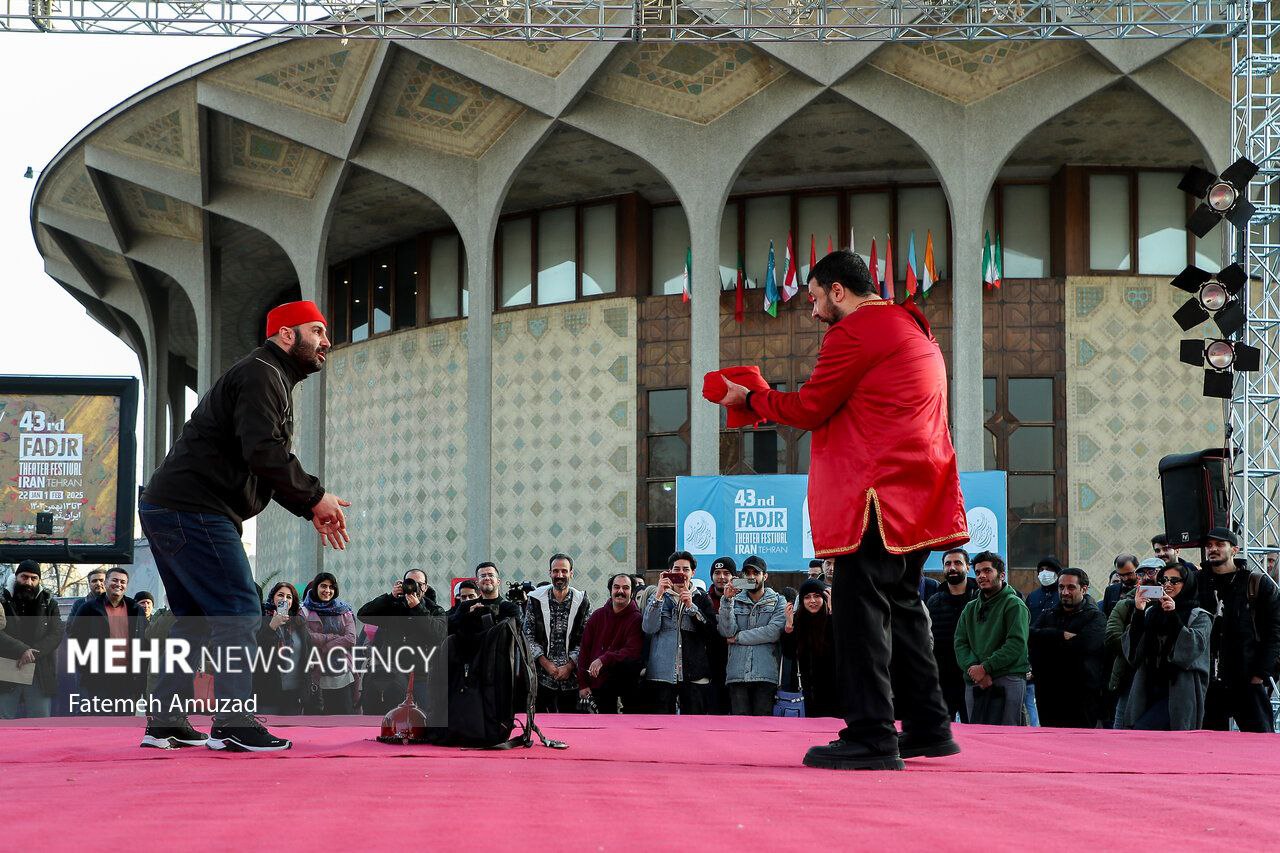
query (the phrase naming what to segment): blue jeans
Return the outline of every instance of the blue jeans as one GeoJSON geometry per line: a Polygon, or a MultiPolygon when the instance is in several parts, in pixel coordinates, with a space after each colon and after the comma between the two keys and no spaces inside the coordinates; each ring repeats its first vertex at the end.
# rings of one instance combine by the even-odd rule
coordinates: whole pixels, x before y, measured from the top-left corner
{"type": "Polygon", "coordinates": [[[1023,701],[1027,716],[1029,726],[1034,727],[1040,727],[1035,695],[1035,686],[1033,682],[1027,682],[1023,701]]]}
{"type": "Polygon", "coordinates": [[[21,703],[25,711],[22,718],[45,718],[51,716],[51,697],[46,695],[33,685],[9,685],[8,689],[0,692],[0,719],[19,719],[18,711],[21,703]]]}
{"type": "MultiPolygon", "coordinates": [[[[176,511],[140,502],[139,516],[167,594],[169,607],[176,619],[168,638],[187,640],[192,646],[192,668],[196,668],[206,647],[216,659],[224,659],[228,649],[235,649],[236,665],[215,673],[214,690],[217,700],[247,700],[253,695],[252,674],[248,662],[257,650],[256,633],[262,619],[262,607],[238,530],[228,516],[176,511]]],[[[160,672],[154,694],[167,714],[173,697],[189,701],[193,691],[193,675],[175,667],[175,672],[160,672]]]]}

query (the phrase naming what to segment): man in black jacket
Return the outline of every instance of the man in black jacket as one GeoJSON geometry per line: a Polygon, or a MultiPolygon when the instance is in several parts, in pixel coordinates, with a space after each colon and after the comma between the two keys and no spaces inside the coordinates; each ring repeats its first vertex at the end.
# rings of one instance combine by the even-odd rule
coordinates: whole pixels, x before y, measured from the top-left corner
{"type": "Polygon", "coordinates": [[[954,640],[957,623],[966,604],[978,595],[977,581],[969,577],[969,561],[967,552],[961,547],[946,551],[943,556],[944,585],[926,601],[926,605],[930,615],[934,654],[938,669],[943,696],[952,720],[958,715],[961,723],[968,723],[964,677],[955,657],[954,640]]]}
{"type": "Polygon", "coordinates": [[[1102,683],[1102,663],[1106,619],[1088,592],[1089,584],[1087,573],[1076,567],[1065,567],[1058,575],[1059,602],[1056,607],[1042,614],[1031,627],[1028,646],[1031,664],[1037,683],[1037,704],[1041,726],[1053,727],[1095,728],[1098,722],[1102,683]]]}
{"type": "Polygon", "coordinates": [[[71,709],[80,713],[131,716],[137,712],[137,704],[145,684],[145,673],[132,657],[132,642],[143,638],[143,621],[141,608],[126,594],[129,578],[127,570],[121,567],[113,567],[107,572],[105,593],[85,604],[67,626],[67,637],[78,641],[82,649],[97,649],[97,666],[90,664],[80,673],[77,693],[72,696],[71,709]],[[120,655],[106,644],[109,640],[122,645],[126,652],[120,655]],[[124,672],[107,672],[109,660],[124,672]]]}
{"type": "Polygon", "coordinates": [[[1268,682],[1280,671],[1280,595],[1274,582],[1263,573],[1242,568],[1235,561],[1238,541],[1234,532],[1224,528],[1214,528],[1207,533],[1205,566],[1199,575],[1200,606],[1215,617],[1210,638],[1210,680],[1205,702],[1204,729],[1227,730],[1232,717],[1241,731],[1272,732],[1273,725],[1268,682]]]}
{"type": "Polygon", "coordinates": [[[365,677],[367,685],[371,674],[380,676],[390,695],[385,696],[380,710],[362,700],[362,707],[366,713],[384,713],[399,702],[405,694],[410,670],[415,674],[414,694],[416,703],[425,711],[433,706],[428,697],[428,661],[440,666],[445,664],[437,651],[447,634],[444,610],[425,596],[425,591],[411,572],[387,594],[381,595],[360,608],[356,617],[362,622],[379,628],[374,639],[369,672],[365,677]]]}
{"type": "Polygon", "coordinates": [[[469,605],[464,607],[456,607],[448,613],[449,629],[450,634],[461,632],[475,633],[505,618],[515,618],[519,623],[523,617],[520,606],[514,602],[500,596],[500,576],[498,568],[495,563],[487,561],[479,564],[475,570],[475,584],[480,596],[469,605]],[[491,618],[487,622],[482,619],[486,615],[491,618]]]}
{"type": "Polygon", "coordinates": [[[40,586],[40,564],[33,560],[24,560],[17,565],[13,590],[0,590],[0,606],[3,619],[3,635],[13,643],[6,642],[0,656],[9,657],[11,651],[19,669],[34,666],[32,685],[25,685],[0,683],[0,719],[16,719],[20,704],[25,708],[23,716],[33,718],[50,716],[51,699],[56,689],[56,650],[62,639],[63,624],[57,602],[51,594],[40,586]]]}
{"type": "MultiPolygon", "coordinates": [[[[297,516],[310,519],[323,544],[342,550],[348,539],[343,508],[350,505],[324,489],[291,452],[293,426],[292,387],[322,368],[330,345],[323,316],[313,302],[302,301],[276,307],[267,314],[267,342],[231,367],[204,395],[138,502],[140,519],[165,586],[169,605],[177,619],[169,638],[188,640],[195,649],[203,645],[254,653],[262,607],[240,539],[242,521],[260,513],[272,499],[297,516]]],[[[248,712],[216,715],[207,746],[232,751],[286,750],[291,743],[273,736],[248,712]]],[[[187,745],[202,738],[183,716],[150,717],[143,745],[187,745]]],[[[221,672],[215,679],[216,699],[232,707],[252,697],[252,672],[221,672]]],[[[157,698],[167,709],[173,697],[191,698],[192,676],[179,671],[163,675],[157,682],[157,698]]]]}

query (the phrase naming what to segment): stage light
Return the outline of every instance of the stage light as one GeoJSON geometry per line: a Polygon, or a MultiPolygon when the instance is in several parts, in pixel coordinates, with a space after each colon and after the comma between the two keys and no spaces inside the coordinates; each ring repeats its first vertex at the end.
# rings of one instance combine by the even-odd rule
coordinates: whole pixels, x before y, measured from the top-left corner
{"type": "Polygon", "coordinates": [[[1243,301],[1237,297],[1244,288],[1247,278],[1243,268],[1235,262],[1215,275],[1190,264],[1171,283],[1174,287],[1194,295],[1174,313],[1173,317],[1183,331],[1188,331],[1212,317],[1224,337],[1233,335],[1242,329],[1246,319],[1243,301]]]}
{"type": "Polygon", "coordinates": [[[1211,339],[1207,341],[1183,339],[1180,346],[1180,360],[1184,363],[1200,367],[1209,366],[1205,371],[1203,390],[1204,396],[1227,399],[1232,396],[1234,372],[1254,372],[1260,368],[1260,349],[1245,344],[1224,339],[1211,339]]]}
{"type": "Polygon", "coordinates": [[[1247,188],[1249,181],[1259,172],[1259,167],[1247,159],[1242,157],[1230,166],[1219,176],[1195,166],[1189,168],[1178,185],[1179,189],[1201,200],[1199,204],[1187,222],[1187,227],[1198,237],[1203,238],[1224,218],[1237,228],[1245,227],[1254,213],[1255,207],[1247,198],[1247,188]]]}

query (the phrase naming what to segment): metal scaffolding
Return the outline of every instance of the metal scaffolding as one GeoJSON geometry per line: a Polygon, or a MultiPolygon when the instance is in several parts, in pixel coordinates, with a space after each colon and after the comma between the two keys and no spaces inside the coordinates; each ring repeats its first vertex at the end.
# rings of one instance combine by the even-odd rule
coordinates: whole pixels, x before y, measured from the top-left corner
{"type": "Polygon", "coordinates": [[[1249,273],[1247,322],[1239,339],[1261,350],[1261,366],[1257,372],[1237,374],[1229,406],[1228,446],[1232,453],[1232,514],[1253,567],[1265,570],[1263,555],[1280,551],[1280,185],[1280,40],[1280,10],[1275,2],[1249,2],[1245,21],[1233,40],[1233,107],[1232,146],[1235,156],[1245,156],[1262,168],[1251,184],[1250,198],[1258,207],[1248,227],[1235,235],[1241,262],[1249,273]]]}
{"type": "Polygon", "coordinates": [[[347,4],[307,0],[0,0],[0,31],[61,32],[173,35],[272,36],[409,39],[559,41],[691,41],[711,40],[800,42],[971,41],[1046,39],[1187,38],[1222,35],[1237,25],[1244,0],[1105,0],[1096,3],[1077,0],[428,0],[366,4],[347,4]]]}

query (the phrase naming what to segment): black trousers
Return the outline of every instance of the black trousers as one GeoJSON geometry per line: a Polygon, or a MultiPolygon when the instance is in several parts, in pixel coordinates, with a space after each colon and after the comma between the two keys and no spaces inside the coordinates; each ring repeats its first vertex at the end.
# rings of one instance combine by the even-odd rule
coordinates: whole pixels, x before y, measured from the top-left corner
{"type": "Polygon", "coordinates": [[[562,690],[549,688],[539,683],[537,691],[536,704],[536,711],[540,713],[577,713],[578,707],[579,694],[577,689],[562,690]]]}
{"type": "Polygon", "coordinates": [[[679,703],[679,712],[683,715],[703,715],[707,713],[707,696],[710,686],[685,682],[678,684],[650,680],[648,682],[652,699],[652,713],[675,714],[677,710],[677,699],[679,703]]]}
{"type": "Polygon", "coordinates": [[[1230,685],[1210,685],[1206,695],[1203,727],[1207,730],[1225,731],[1229,729],[1229,720],[1233,718],[1240,731],[1269,733],[1273,731],[1273,720],[1269,694],[1264,686],[1245,683],[1230,685]]]}
{"type": "Polygon", "coordinates": [[[939,684],[937,665],[932,652],[929,622],[918,592],[927,550],[897,556],[884,550],[876,516],[872,511],[867,531],[856,553],[837,556],[831,593],[838,687],[846,724],[839,737],[876,752],[896,752],[896,730],[894,724],[894,698],[901,712],[904,731],[929,740],[949,733],[948,715],[939,684]]]}
{"type": "Polygon", "coordinates": [[[1100,695],[1098,691],[1067,682],[1046,681],[1042,675],[1036,680],[1036,702],[1040,726],[1048,728],[1096,728],[1099,719],[1100,695]]]}
{"type": "Polygon", "coordinates": [[[751,681],[728,684],[731,714],[749,716],[772,716],[778,686],[770,682],[751,681]]]}
{"type": "Polygon", "coordinates": [[[946,659],[935,652],[935,662],[938,666],[941,691],[948,714],[948,719],[954,720],[958,714],[960,723],[969,723],[965,693],[965,682],[959,667],[955,662],[954,653],[949,650],[946,659]]]}

